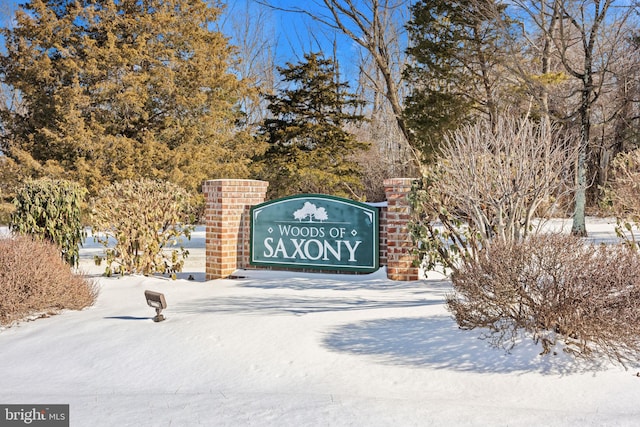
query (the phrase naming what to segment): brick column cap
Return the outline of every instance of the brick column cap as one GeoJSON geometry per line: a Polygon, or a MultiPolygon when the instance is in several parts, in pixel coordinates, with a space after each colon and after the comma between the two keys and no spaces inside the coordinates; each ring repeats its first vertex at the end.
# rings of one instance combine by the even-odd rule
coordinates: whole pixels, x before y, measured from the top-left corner
{"type": "Polygon", "coordinates": [[[406,177],[408,178],[392,178],[384,179],[383,184],[386,187],[401,186],[405,186],[409,185],[410,186],[414,181],[418,179],[419,178],[410,178],[406,177]]]}
{"type": "Polygon", "coordinates": [[[256,183],[261,183],[266,185],[270,184],[266,181],[250,179],[214,179],[212,180],[205,180],[204,183],[222,183],[226,182],[233,183],[247,182],[256,183]]]}

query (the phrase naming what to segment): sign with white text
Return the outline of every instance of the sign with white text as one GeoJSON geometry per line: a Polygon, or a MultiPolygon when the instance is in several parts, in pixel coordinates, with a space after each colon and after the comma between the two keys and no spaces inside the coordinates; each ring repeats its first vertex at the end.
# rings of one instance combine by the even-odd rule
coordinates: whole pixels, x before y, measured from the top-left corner
{"type": "Polygon", "coordinates": [[[324,195],[300,195],[270,201],[251,208],[251,227],[250,264],[258,266],[274,266],[292,268],[310,268],[364,272],[371,272],[378,269],[379,249],[378,212],[377,208],[347,199],[324,195]]]}

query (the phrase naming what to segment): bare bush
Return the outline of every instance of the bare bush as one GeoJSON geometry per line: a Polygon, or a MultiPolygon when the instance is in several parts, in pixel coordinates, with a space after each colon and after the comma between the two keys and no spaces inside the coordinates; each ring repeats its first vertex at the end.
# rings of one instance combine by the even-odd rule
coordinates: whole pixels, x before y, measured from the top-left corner
{"type": "Polygon", "coordinates": [[[353,160],[358,163],[361,171],[361,180],[363,187],[362,194],[352,194],[352,197],[357,200],[361,200],[371,202],[378,202],[387,200],[384,187],[384,180],[388,178],[393,178],[392,166],[378,149],[374,147],[370,147],[367,151],[363,151],[353,155],[353,160]]]}
{"type": "Polygon", "coordinates": [[[97,297],[97,287],[93,282],[80,275],[74,274],[69,266],[61,259],[59,248],[55,245],[46,241],[37,241],[27,235],[0,239],[0,324],[5,325],[34,314],[52,314],[63,309],[79,310],[92,305],[97,297]]]}
{"type": "Polygon", "coordinates": [[[430,269],[440,263],[455,271],[461,257],[474,255],[483,242],[493,240],[516,241],[532,232],[534,216],[545,216],[555,208],[562,195],[572,192],[572,169],[575,147],[543,123],[538,124],[526,119],[502,117],[493,124],[485,121],[460,128],[446,140],[439,163],[425,174],[422,181],[417,183],[410,197],[414,214],[411,231],[430,269]],[[434,226],[435,222],[442,224],[439,228],[434,226]]]}
{"type": "Polygon", "coordinates": [[[530,231],[533,216],[543,204],[572,189],[566,185],[572,178],[571,172],[574,158],[566,143],[554,137],[552,129],[543,123],[537,124],[529,120],[520,120],[512,118],[500,118],[495,125],[484,122],[462,128],[448,139],[443,150],[442,174],[444,179],[439,184],[441,191],[450,198],[450,202],[467,217],[477,231],[485,238],[497,236],[505,240],[517,239],[530,231]]]}
{"type": "Polygon", "coordinates": [[[637,361],[640,356],[640,255],[625,245],[588,245],[577,237],[557,234],[540,234],[516,242],[496,241],[482,250],[476,258],[466,262],[452,277],[454,293],[448,297],[448,307],[462,329],[488,328],[492,345],[508,348],[513,347],[520,332],[527,332],[543,344],[543,354],[551,351],[561,342],[565,351],[587,358],[596,358],[603,355],[622,364],[631,360],[637,361]]]}
{"type": "Polygon", "coordinates": [[[616,217],[617,221],[616,232],[626,243],[633,247],[637,248],[640,244],[637,234],[640,229],[640,149],[635,150],[627,153],[618,154],[612,163],[611,169],[609,173],[609,180],[605,188],[603,205],[616,217]]]}

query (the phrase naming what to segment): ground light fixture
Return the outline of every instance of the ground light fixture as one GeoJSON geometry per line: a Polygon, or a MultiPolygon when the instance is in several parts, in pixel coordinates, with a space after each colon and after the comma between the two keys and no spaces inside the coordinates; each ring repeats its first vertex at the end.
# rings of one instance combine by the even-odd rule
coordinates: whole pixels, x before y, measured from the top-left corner
{"type": "Polygon", "coordinates": [[[144,294],[148,305],[156,310],[156,315],[153,319],[154,322],[159,322],[165,320],[165,317],[160,312],[167,307],[167,306],[164,294],[152,291],[146,290],[144,294]]]}

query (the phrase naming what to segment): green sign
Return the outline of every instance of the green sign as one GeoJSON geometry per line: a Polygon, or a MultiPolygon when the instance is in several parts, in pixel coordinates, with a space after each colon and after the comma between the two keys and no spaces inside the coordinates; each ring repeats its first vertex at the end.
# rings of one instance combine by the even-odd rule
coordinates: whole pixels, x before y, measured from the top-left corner
{"type": "Polygon", "coordinates": [[[275,266],[291,268],[309,268],[371,272],[378,269],[379,249],[378,210],[374,207],[347,199],[324,195],[299,195],[271,201],[251,207],[251,227],[250,264],[258,266],[275,266]]]}

